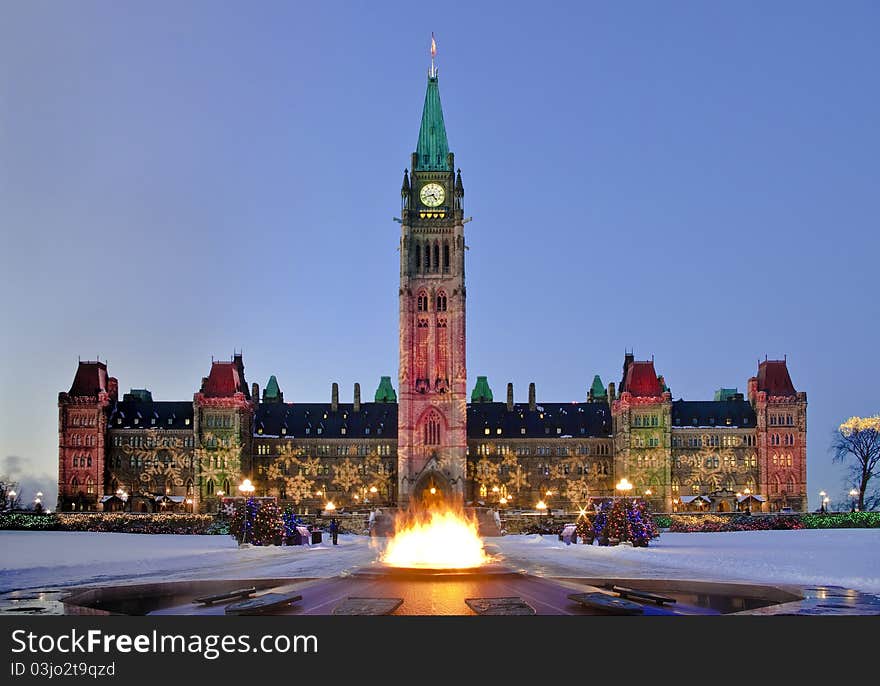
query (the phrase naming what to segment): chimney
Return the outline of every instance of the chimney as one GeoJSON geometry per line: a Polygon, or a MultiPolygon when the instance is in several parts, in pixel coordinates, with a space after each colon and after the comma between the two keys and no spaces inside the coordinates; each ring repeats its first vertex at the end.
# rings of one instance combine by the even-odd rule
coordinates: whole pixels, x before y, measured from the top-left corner
{"type": "Polygon", "coordinates": [[[507,411],[512,412],[514,408],[513,384],[508,382],[507,387],[507,411]]]}
{"type": "Polygon", "coordinates": [[[339,398],[339,391],[337,382],[332,382],[331,399],[331,409],[334,413],[338,410],[339,398]]]}
{"type": "Polygon", "coordinates": [[[608,384],[607,396],[608,394],[608,401],[610,405],[615,399],[615,385],[613,381],[608,384]]]}
{"type": "Polygon", "coordinates": [[[259,385],[255,381],[252,385],[252,398],[254,402],[259,402],[260,397],[259,394],[259,385]]]}
{"type": "Polygon", "coordinates": [[[361,396],[360,385],[356,382],[354,385],[354,391],[353,412],[360,412],[361,402],[361,396]]]}
{"type": "Polygon", "coordinates": [[[535,411],[536,407],[536,392],[535,383],[531,382],[529,385],[529,393],[528,397],[529,407],[529,411],[535,411]]]}

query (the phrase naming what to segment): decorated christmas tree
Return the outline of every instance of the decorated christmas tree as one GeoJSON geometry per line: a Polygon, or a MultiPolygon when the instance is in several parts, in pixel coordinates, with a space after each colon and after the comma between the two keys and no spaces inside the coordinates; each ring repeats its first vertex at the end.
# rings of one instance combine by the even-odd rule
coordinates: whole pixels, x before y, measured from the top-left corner
{"type": "Polygon", "coordinates": [[[246,502],[238,503],[230,523],[230,534],[240,543],[247,543],[262,546],[280,544],[283,530],[283,523],[280,508],[273,502],[260,502],[250,497],[246,502]]]}

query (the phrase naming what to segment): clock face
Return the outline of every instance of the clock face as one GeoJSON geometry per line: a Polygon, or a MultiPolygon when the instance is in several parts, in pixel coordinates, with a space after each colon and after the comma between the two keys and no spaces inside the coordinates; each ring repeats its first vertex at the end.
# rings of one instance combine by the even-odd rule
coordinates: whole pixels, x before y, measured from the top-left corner
{"type": "Polygon", "coordinates": [[[436,207],[442,204],[445,198],[445,192],[442,186],[436,183],[427,183],[420,189],[420,200],[425,206],[432,207],[436,207]]]}

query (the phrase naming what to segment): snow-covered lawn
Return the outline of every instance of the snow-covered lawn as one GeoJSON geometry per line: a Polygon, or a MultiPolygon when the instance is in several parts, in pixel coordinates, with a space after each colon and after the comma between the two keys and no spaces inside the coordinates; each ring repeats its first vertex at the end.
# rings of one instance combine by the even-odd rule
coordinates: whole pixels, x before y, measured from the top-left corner
{"type": "Polygon", "coordinates": [[[556,576],[613,576],[627,578],[647,577],[710,580],[732,580],[801,585],[818,584],[843,586],[871,593],[880,593],[880,529],[765,531],[710,533],[665,533],[647,548],[607,547],[576,545],[566,546],[554,536],[510,536],[494,540],[508,565],[535,573],[556,576]]]}
{"type": "MultiPolygon", "coordinates": [[[[880,594],[880,530],[850,530],[763,531],[701,534],[664,534],[648,548],[565,546],[555,537],[515,536],[487,539],[488,552],[498,555],[506,565],[535,573],[557,576],[594,576],[680,578],[753,581],[775,583],[839,585],[880,594]]],[[[138,583],[147,579],[172,580],[205,578],[332,577],[373,562],[378,552],[366,537],[340,536],[340,546],[330,546],[239,549],[229,536],[206,536],[0,531],[0,592],[93,583],[138,583]]]]}

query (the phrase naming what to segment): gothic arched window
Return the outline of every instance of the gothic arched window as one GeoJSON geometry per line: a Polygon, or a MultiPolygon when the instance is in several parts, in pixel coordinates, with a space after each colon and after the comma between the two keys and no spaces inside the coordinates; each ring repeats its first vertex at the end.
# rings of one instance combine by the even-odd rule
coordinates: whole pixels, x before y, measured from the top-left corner
{"type": "Polygon", "coordinates": [[[434,243],[433,271],[438,272],[439,270],[440,252],[438,243],[434,243]]]}
{"type": "Polygon", "coordinates": [[[427,272],[430,271],[431,261],[431,250],[430,246],[427,242],[424,247],[424,260],[423,271],[427,272]]]}
{"type": "Polygon", "coordinates": [[[447,298],[445,292],[442,291],[438,293],[436,300],[436,310],[439,312],[445,312],[447,309],[447,298]]]}
{"type": "Polygon", "coordinates": [[[214,495],[214,493],[215,489],[213,480],[209,479],[206,484],[206,494],[210,496],[214,495]]]}
{"type": "Polygon", "coordinates": [[[450,247],[448,241],[445,241],[443,248],[443,272],[448,273],[450,270],[450,247]]]}
{"type": "Polygon", "coordinates": [[[421,271],[421,246],[419,242],[415,242],[413,248],[413,252],[415,260],[415,271],[421,271]]]}
{"type": "Polygon", "coordinates": [[[439,445],[441,441],[441,428],[440,417],[436,412],[432,411],[428,416],[424,425],[424,445],[439,445]]]}

